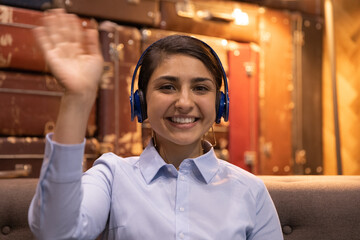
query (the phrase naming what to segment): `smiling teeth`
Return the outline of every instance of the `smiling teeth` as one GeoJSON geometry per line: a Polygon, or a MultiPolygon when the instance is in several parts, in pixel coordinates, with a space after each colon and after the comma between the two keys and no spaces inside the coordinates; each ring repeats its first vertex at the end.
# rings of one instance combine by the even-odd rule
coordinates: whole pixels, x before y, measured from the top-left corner
{"type": "Polygon", "coordinates": [[[186,124],[187,123],[191,123],[195,121],[195,118],[184,118],[176,117],[172,117],[171,120],[176,123],[186,124]]]}

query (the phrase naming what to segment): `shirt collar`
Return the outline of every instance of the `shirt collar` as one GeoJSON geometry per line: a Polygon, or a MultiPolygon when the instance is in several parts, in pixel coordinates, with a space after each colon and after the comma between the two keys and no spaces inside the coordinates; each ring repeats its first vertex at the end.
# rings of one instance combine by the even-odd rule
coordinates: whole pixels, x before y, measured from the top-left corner
{"type": "Polygon", "coordinates": [[[140,156],[139,161],[139,167],[142,174],[147,184],[148,184],[154,179],[156,175],[162,167],[166,164],[153,145],[152,141],[149,141],[149,143],[140,156]]]}
{"type": "MultiPolygon", "coordinates": [[[[158,173],[163,167],[167,165],[159,154],[153,144],[151,140],[140,156],[139,161],[139,167],[142,174],[147,184],[148,184],[156,177],[158,173]]],[[[219,165],[219,161],[217,158],[213,148],[210,143],[204,141],[203,146],[204,150],[208,152],[192,160],[196,166],[202,177],[204,181],[208,184],[218,171],[219,165]]],[[[177,171],[173,165],[173,176],[176,177],[177,175],[177,171]]]]}
{"type": "Polygon", "coordinates": [[[206,141],[203,142],[203,147],[206,152],[206,153],[198,157],[193,160],[195,164],[202,176],[206,183],[208,184],[216,174],[219,168],[219,161],[216,156],[214,149],[210,143],[206,141]]]}

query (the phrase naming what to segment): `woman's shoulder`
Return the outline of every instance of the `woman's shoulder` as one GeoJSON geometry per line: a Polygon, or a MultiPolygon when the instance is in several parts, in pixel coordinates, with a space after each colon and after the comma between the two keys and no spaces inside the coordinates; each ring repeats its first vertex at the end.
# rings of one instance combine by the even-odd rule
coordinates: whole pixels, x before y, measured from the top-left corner
{"type": "Polygon", "coordinates": [[[238,184],[244,185],[252,188],[252,189],[256,188],[260,190],[264,189],[264,182],[259,177],[252,173],[242,168],[224,160],[219,160],[220,166],[219,170],[219,174],[221,174],[230,180],[238,184]]]}
{"type": "Polygon", "coordinates": [[[127,168],[136,165],[139,159],[139,156],[123,157],[119,156],[114,153],[110,152],[102,154],[96,161],[95,161],[93,166],[101,165],[105,165],[110,168],[113,169],[120,167],[121,168],[127,168]]]}

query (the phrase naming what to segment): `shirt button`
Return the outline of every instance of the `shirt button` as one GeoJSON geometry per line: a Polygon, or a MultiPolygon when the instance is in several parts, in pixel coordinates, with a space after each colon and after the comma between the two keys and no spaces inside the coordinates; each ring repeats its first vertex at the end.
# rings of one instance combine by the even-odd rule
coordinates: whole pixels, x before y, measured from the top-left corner
{"type": "Polygon", "coordinates": [[[180,180],[184,181],[185,179],[185,177],[184,176],[180,176],[180,180]]]}
{"type": "Polygon", "coordinates": [[[184,235],[181,231],[181,233],[179,233],[179,237],[180,239],[184,239],[184,235]]]}
{"type": "Polygon", "coordinates": [[[184,207],[180,207],[179,209],[181,212],[185,212],[183,211],[185,210],[184,207]]]}

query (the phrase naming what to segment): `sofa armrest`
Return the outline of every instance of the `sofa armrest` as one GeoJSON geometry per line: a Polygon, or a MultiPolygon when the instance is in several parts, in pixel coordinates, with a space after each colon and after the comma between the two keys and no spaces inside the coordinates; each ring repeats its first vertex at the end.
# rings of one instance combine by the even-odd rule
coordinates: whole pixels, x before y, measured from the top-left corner
{"type": "Polygon", "coordinates": [[[0,191],[1,195],[0,200],[0,239],[3,240],[7,239],[16,240],[26,240],[35,239],[29,228],[27,219],[29,205],[35,193],[37,183],[39,179],[19,178],[17,179],[0,179],[0,191]]]}
{"type": "Polygon", "coordinates": [[[360,176],[260,176],[263,180],[267,187],[277,209],[283,230],[285,240],[302,240],[306,239],[327,240],[352,239],[360,239],[360,176]]]}

